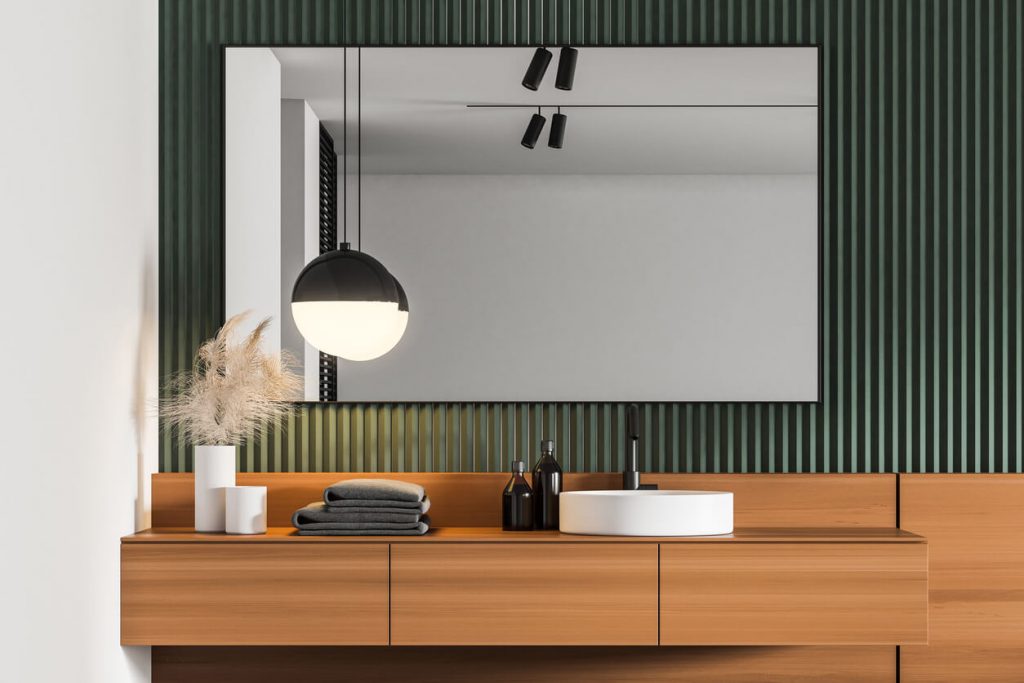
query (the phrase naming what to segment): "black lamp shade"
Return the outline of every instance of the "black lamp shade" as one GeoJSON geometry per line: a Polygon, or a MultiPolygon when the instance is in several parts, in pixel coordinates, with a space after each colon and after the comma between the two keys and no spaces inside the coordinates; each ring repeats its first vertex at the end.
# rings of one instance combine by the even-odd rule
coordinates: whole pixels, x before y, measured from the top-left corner
{"type": "MultiPolygon", "coordinates": [[[[321,255],[309,263],[300,273],[293,288],[292,303],[320,301],[375,301],[400,302],[404,297],[404,291],[399,295],[400,288],[394,278],[380,262],[365,253],[351,250],[345,244],[341,248],[321,255]]],[[[407,302],[404,310],[409,310],[407,302]]]]}
{"type": "Polygon", "coordinates": [[[404,289],[396,278],[393,279],[398,295],[398,307],[399,311],[409,312],[409,307],[408,300],[404,289]]]}
{"type": "Polygon", "coordinates": [[[571,90],[573,86],[574,77],[578,53],[576,49],[569,47],[563,47],[560,52],[559,62],[557,70],[555,88],[562,90],[571,90]]]}
{"type": "Polygon", "coordinates": [[[559,113],[553,114],[549,137],[548,146],[552,148],[561,149],[563,145],[565,130],[567,119],[566,115],[559,113]]]}
{"type": "Polygon", "coordinates": [[[375,359],[390,351],[402,339],[409,320],[408,301],[399,283],[377,260],[361,252],[353,252],[343,245],[338,250],[322,255],[310,263],[300,274],[293,289],[291,308],[293,319],[300,333],[310,344],[324,353],[353,361],[363,361],[375,359]]]}
{"type": "Polygon", "coordinates": [[[532,116],[521,141],[522,146],[530,149],[534,148],[540,136],[546,120],[542,115],[535,113],[532,116]]]}
{"type": "Polygon", "coordinates": [[[551,52],[540,46],[535,52],[522,81],[522,85],[527,89],[535,91],[539,88],[552,57],[551,52]]]}

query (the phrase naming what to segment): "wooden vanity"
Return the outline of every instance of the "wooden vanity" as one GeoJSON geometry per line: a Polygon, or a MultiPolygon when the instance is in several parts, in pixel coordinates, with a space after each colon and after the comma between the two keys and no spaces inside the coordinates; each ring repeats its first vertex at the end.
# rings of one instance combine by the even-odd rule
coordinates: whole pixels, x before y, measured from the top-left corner
{"type": "MultiPolygon", "coordinates": [[[[122,643],[153,645],[153,683],[276,683],[283,680],[335,683],[342,669],[354,680],[481,681],[679,681],[822,680],[865,683],[1016,680],[1024,665],[1024,606],[1019,589],[1024,563],[1022,475],[762,474],[647,474],[644,480],[669,489],[733,490],[737,533],[721,538],[621,538],[563,535],[553,532],[505,533],[496,529],[501,516],[494,501],[508,475],[431,473],[297,474],[239,473],[238,483],[269,486],[270,534],[243,538],[192,533],[192,475],[165,473],[153,476],[153,529],[122,539],[122,643]],[[323,487],[342,477],[393,477],[421,483],[429,492],[436,529],[425,537],[295,537],[287,525],[291,511],[315,498],[323,487]],[[577,645],[570,647],[535,647],[529,643],[577,645]]],[[[615,488],[616,473],[566,474],[566,490],[615,488]]]]}
{"type": "MultiPolygon", "coordinates": [[[[1021,475],[763,474],[645,474],[645,481],[667,489],[733,490],[736,533],[720,538],[625,538],[501,532],[496,495],[508,477],[500,473],[238,474],[239,484],[268,485],[271,532],[265,536],[238,537],[192,533],[192,475],[164,473],[153,476],[153,529],[122,539],[122,643],[153,645],[154,683],[267,683],[300,678],[311,683],[335,683],[339,669],[368,680],[475,681],[679,681],[820,680],[858,682],[1010,680],[1022,669],[1024,611],[1018,589],[1021,565],[1021,475]],[[287,523],[293,510],[316,498],[323,487],[342,477],[398,478],[424,485],[434,504],[430,512],[436,527],[427,537],[295,537],[287,523]]],[[[616,488],[616,473],[567,473],[566,490],[616,488]]]]}
{"type": "Polygon", "coordinates": [[[927,643],[927,544],[924,538],[898,529],[738,529],[732,536],[669,538],[578,536],[549,532],[505,532],[492,528],[436,528],[423,537],[299,537],[289,528],[274,528],[265,536],[200,535],[185,529],[150,530],[122,539],[122,644],[131,645],[859,645],[927,643]]]}

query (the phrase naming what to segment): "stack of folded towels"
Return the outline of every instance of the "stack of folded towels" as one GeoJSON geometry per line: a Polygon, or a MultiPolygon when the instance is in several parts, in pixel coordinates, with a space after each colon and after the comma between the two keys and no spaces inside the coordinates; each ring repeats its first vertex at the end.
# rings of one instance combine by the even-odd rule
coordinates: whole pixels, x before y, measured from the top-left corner
{"type": "Polygon", "coordinates": [[[406,482],[378,479],[354,479],[338,482],[325,489],[323,501],[316,501],[296,511],[291,519],[299,535],[421,535],[427,532],[430,520],[426,514],[431,504],[422,486],[406,482]]]}

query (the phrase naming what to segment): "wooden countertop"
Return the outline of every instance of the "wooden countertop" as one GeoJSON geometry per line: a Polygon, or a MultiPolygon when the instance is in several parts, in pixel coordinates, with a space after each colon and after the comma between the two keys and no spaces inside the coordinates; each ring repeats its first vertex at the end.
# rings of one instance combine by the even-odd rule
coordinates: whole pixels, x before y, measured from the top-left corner
{"type": "Polygon", "coordinates": [[[422,536],[298,536],[293,527],[271,527],[265,535],[231,535],[220,533],[198,533],[188,528],[161,527],[142,531],[122,538],[123,543],[379,543],[501,543],[518,542],[541,543],[551,542],[574,543],[926,543],[925,537],[894,528],[737,528],[733,534],[716,536],[662,537],[600,536],[565,534],[555,531],[510,532],[491,527],[437,527],[422,536]]]}

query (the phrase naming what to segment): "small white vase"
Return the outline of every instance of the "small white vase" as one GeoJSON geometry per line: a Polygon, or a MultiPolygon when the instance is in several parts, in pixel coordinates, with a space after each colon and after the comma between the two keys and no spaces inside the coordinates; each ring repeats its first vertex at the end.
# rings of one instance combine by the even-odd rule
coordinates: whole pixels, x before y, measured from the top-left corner
{"type": "Polygon", "coordinates": [[[194,447],[195,513],[195,530],[199,532],[225,532],[225,487],[235,486],[236,456],[236,447],[232,445],[199,445],[194,447]]]}
{"type": "Polygon", "coordinates": [[[264,534],[267,530],[267,486],[233,486],[226,488],[226,533],[231,534],[264,534]]]}

